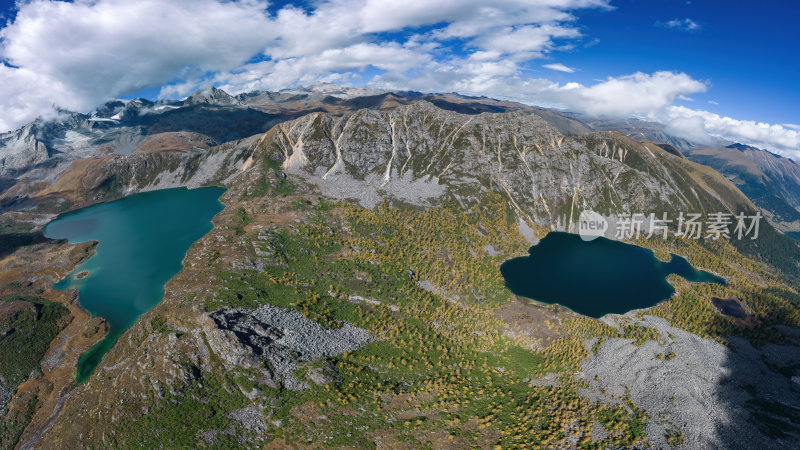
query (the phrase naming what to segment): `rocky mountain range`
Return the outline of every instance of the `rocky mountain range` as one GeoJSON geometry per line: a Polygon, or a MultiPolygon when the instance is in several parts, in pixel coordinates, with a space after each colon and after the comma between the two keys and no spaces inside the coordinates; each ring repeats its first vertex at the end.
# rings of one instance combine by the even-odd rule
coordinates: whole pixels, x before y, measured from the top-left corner
{"type": "MultiPolygon", "coordinates": [[[[580,121],[576,116],[510,102],[448,94],[394,93],[324,86],[312,89],[286,92],[256,92],[232,96],[216,88],[201,90],[181,101],[149,101],[109,102],[91,115],[68,113],[54,122],[35,121],[22,129],[0,136],[3,173],[0,209],[56,212],[103,199],[108,200],[134,192],[186,185],[195,186],[226,179],[243,163],[245,149],[257,133],[286,131],[275,138],[283,153],[272,157],[288,160],[287,172],[315,170],[309,175],[328,181],[321,184],[324,193],[352,192],[352,176],[365,181],[371,204],[379,201],[378,191],[408,190],[412,202],[427,189],[420,180],[454,186],[472,179],[488,179],[502,188],[525,219],[549,226],[563,220],[569,230],[580,209],[593,209],[607,215],[633,211],[646,214],[662,210],[674,216],[682,210],[741,212],[759,207],[779,230],[791,226],[794,194],[800,190],[798,166],[789,160],[751,147],[697,147],[687,141],[675,141],[651,124],[635,121],[619,127],[638,141],[615,131],[592,132],[592,127],[609,128],[613,121],[580,121]],[[716,169],[749,195],[749,199],[711,170],[688,163],[687,158],[716,169]],[[723,164],[721,155],[743,154],[737,161],[723,164]],[[663,137],[682,148],[645,139],[663,137]],[[420,146],[423,155],[409,153],[420,146]],[[305,125],[288,122],[297,118],[305,125]]],[[[793,247],[772,244],[763,252],[775,260],[789,261],[793,247]]]]}
{"type": "Polygon", "coordinates": [[[159,149],[205,148],[264,132],[276,124],[313,112],[341,113],[361,109],[388,110],[418,100],[425,100],[442,109],[467,114],[524,111],[539,117],[564,134],[577,134],[603,130],[618,132],[639,141],[657,143],[668,149],[672,147],[693,161],[713,168],[731,180],[765,213],[772,224],[782,231],[800,231],[800,165],[768,151],[720,140],[719,145],[702,145],[670,134],[660,125],[646,121],[599,119],[504,101],[451,94],[424,94],[416,92],[387,92],[363,88],[344,88],[334,85],[322,85],[307,89],[279,92],[253,92],[233,96],[213,87],[198,91],[181,101],[150,101],[143,99],[109,102],[90,114],[81,114],[64,111],[58,118],[48,121],[37,120],[18,130],[0,135],[0,209],[7,209],[17,203],[25,206],[28,198],[36,192],[36,183],[51,182],[76,159],[159,149]]]}
{"type": "Polygon", "coordinates": [[[686,156],[692,160],[712,167],[730,179],[751,199],[764,210],[772,222],[780,229],[786,231],[800,231],[800,166],[792,160],[755,147],[738,144],[713,147],[697,146],[683,151],[686,156]]]}
{"type": "Polygon", "coordinates": [[[282,92],[255,92],[233,96],[214,88],[198,91],[182,101],[151,101],[144,99],[109,102],[89,115],[64,111],[54,120],[37,120],[16,131],[0,134],[0,209],[31,206],[27,201],[42,185],[53,181],[65,171],[74,160],[152,150],[204,148],[248,137],[266,131],[276,124],[315,111],[339,113],[360,108],[390,108],[424,97],[445,107],[464,112],[504,111],[522,106],[485,99],[480,101],[453,96],[424,95],[419,93],[377,93],[364,89],[343,89],[326,85],[306,90],[282,92]]]}

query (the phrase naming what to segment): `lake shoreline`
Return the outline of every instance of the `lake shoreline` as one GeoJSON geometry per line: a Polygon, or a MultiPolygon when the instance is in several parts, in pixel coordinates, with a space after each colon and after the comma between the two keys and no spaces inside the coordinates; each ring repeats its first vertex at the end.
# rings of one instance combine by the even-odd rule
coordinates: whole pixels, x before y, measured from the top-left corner
{"type": "Polygon", "coordinates": [[[669,275],[674,274],[692,283],[709,282],[727,284],[727,280],[710,272],[695,269],[687,259],[672,253],[669,262],[660,261],[653,250],[620,241],[599,238],[586,242],[577,234],[554,231],[549,233],[536,244],[530,247],[527,256],[509,259],[499,267],[506,285],[515,295],[546,305],[558,305],[573,312],[596,319],[608,314],[622,314],[635,309],[647,309],[672,298],[676,291],[675,287],[666,280],[669,275]]]}
{"type": "Polygon", "coordinates": [[[183,268],[183,260],[190,246],[213,228],[211,219],[225,207],[219,200],[225,189],[218,186],[193,189],[179,188],[132,194],[110,202],[103,202],[62,214],[44,227],[45,237],[67,239],[69,243],[96,241],[94,254],[53,285],[53,289],[62,290],[77,289],[79,304],[93,316],[102,317],[108,322],[109,328],[105,337],[80,357],[76,377],[79,384],[87,379],[121,335],[141,316],[163,299],[166,283],[183,268]]]}

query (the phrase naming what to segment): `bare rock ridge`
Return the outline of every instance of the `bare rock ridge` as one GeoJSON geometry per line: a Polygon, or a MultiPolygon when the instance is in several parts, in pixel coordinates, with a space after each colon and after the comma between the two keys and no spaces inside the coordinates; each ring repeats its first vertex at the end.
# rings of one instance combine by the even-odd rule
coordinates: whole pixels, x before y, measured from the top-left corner
{"type": "Polygon", "coordinates": [[[224,91],[213,87],[209,87],[207,88],[201,89],[191,95],[184,103],[187,105],[198,104],[203,103],[224,106],[238,105],[242,103],[238,100],[224,91]]]}
{"type": "MultiPolygon", "coordinates": [[[[590,209],[607,216],[623,213],[665,213],[674,218],[681,212],[715,213],[754,213],[758,208],[732,182],[709,167],[689,161],[681,155],[650,142],[639,142],[615,132],[608,131],[565,135],[537,114],[521,111],[493,114],[467,115],[441,109],[424,100],[388,110],[365,109],[341,114],[315,113],[280,124],[264,135],[258,146],[287,172],[303,178],[330,197],[355,199],[369,208],[386,196],[413,204],[427,205],[450,199],[467,207],[482,190],[495,190],[504,194],[519,217],[528,222],[555,228],[560,222],[570,231],[581,210],[590,209]]],[[[751,242],[734,242],[745,254],[759,255],[794,276],[800,271],[797,266],[798,244],[765,225],[759,248],[751,242]]]]}
{"type": "Polygon", "coordinates": [[[4,150],[0,159],[0,175],[13,174],[18,170],[44,162],[52,155],[45,144],[37,139],[34,131],[35,123],[31,123],[16,132],[7,134],[0,137],[0,145],[4,150]]]}
{"type": "Polygon", "coordinates": [[[308,178],[322,187],[339,182],[341,177],[364,181],[379,189],[396,179],[430,180],[447,187],[450,194],[460,201],[468,201],[475,182],[498,187],[508,194],[521,216],[552,224],[561,217],[569,219],[576,209],[592,209],[602,213],[693,210],[702,212],[755,208],[727,179],[717,176],[712,189],[701,177],[713,177],[713,172],[670,153],[653,144],[637,142],[613,132],[564,135],[539,116],[521,112],[494,114],[465,115],[443,110],[423,100],[388,111],[361,110],[336,116],[316,113],[277,126],[267,134],[272,143],[270,156],[280,161],[284,170],[308,178]]]}

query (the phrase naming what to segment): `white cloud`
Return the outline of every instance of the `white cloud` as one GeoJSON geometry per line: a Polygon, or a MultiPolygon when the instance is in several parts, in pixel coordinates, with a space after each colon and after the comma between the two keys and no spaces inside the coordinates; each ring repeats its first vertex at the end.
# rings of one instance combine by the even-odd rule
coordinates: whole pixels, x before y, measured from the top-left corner
{"type": "Polygon", "coordinates": [[[0,71],[0,128],[6,129],[18,126],[42,114],[47,114],[53,104],[72,110],[87,110],[106,100],[138,90],[155,87],[172,79],[189,77],[211,71],[226,70],[244,63],[263,48],[266,42],[274,37],[273,28],[263,12],[266,4],[255,1],[221,3],[213,0],[176,0],[166,3],[155,0],[106,0],[96,1],[80,0],[72,3],[35,0],[21,5],[15,21],[0,31],[0,56],[14,67],[4,66],[0,71]]]}
{"type": "Polygon", "coordinates": [[[15,19],[0,30],[0,60],[8,62],[0,67],[0,129],[5,130],[22,125],[40,115],[52,114],[52,105],[85,112],[107,100],[162,85],[162,96],[181,96],[211,81],[234,92],[252,89],[278,89],[325,80],[347,80],[369,67],[387,72],[387,78],[401,76],[410,71],[454,72],[474,75],[475,79],[462,81],[463,86],[473,86],[515,73],[518,64],[566,45],[563,41],[580,38],[572,11],[583,8],[609,9],[608,0],[500,0],[490,3],[480,0],[319,0],[309,10],[287,5],[271,16],[267,12],[267,0],[77,0],[73,2],[36,0],[21,2],[15,19]],[[453,58],[450,46],[467,49],[472,58],[453,58]],[[387,41],[374,33],[391,32],[398,36],[387,41]],[[415,32],[420,26],[432,26],[424,32],[415,32]]]}
{"type": "Polygon", "coordinates": [[[666,124],[669,131],[675,134],[702,142],[704,137],[713,136],[729,140],[772,150],[780,154],[794,158],[800,157],[800,132],[784,125],[771,124],[759,122],[733,119],[706,111],[690,109],[682,106],[674,106],[656,114],[652,117],[666,124]]]}
{"type": "Polygon", "coordinates": [[[708,100],[708,103],[712,105],[719,105],[719,103],[715,101],[711,100],[708,100]]]}
{"type": "MultiPolygon", "coordinates": [[[[379,69],[395,72],[401,72],[430,63],[430,57],[425,53],[419,53],[394,43],[378,44],[361,43],[340,49],[328,49],[316,55],[283,59],[276,61],[266,61],[245,65],[244,70],[216,75],[214,81],[220,88],[234,94],[256,90],[278,90],[295,84],[306,85],[332,80],[331,75],[341,80],[342,74],[331,74],[331,71],[340,71],[357,70],[370,65],[379,69]]],[[[162,90],[161,95],[165,97],[183,96],[195,89],[197,83],[190,83],[179,90],[170,86],[162,90]]]]}
{"type": "Polygon", "coordinates": [[[639,73],[607,80],[588,87],[573,83],[554,88],[550,86],[538,94],[541,98],[555,101],[573,110],[592,115],[614,117],[637,117],[662,123],[668,132],[699,143],[711,143],[715,137],[768,149],[795,159],[800,158],[800,127],[794,129],[791,124],[780,125],[735,119],[706,111],[673,105],[675,99],[706,91],[707,85],[683,73],[657,72],[651,75],[639,73]]]}
{"type": "Polygon", "coordinates": [[[529,59],[542,56],[544,52],[552,49],[555,45],[554,38],[578,38],[581,34],[577,29],[558,25],[545,24],[534,26],[529,25],[513,28],[506,28],[498,30],[473,40],[473,43],[489,51],[494,51],[500,54],[514,56],[519,59],[529,59]]]}
{"type": "Polygon", "coordinates": [[[25,68],[11,68],[0,64],[0,128],[0,132],[15,128],[39,116],[49,119],[55,117],[57,113],[53,106],[55,99],[61,99],[61,104],[78,104],[84,100],[77,98],[70,88],[59,81],[50,79],[25,68]]]}
{"type": "Polygon", "coordinates": [[[665,22],[656,22],[656,26],[658,26],[670,29],[681,31],[690,31],[688,32],[698,31],[702,28],[700,24],[689,18],[680,19],[676,18],[665,22]]]}
{"type": "Polygon", "coordinates": [[[646,115],[672,105],[679,96],[706,91],[706,85],[684,73],[664,72],[651,74],[637,73],[616,78],[610,77],[605,81],[589,87],[578,85],[568,85],[557,90],[551,94],[553,99],[572,108],[591,115],[616,117],[646,115]]]}
{"type": "MultiPolygon", "coordinates": [[[[559,84],[545,78],[528,78],[529,62],[560,49],[574,47],[583,38],[574,12],[585,8],[610,9],[609,0],[498,0],[490,3],[478,0],[317,0],[310,8],[284,7],[272,16],[267,13],[267,0],[77,0],[73,2],[34,0],[20,3],[16,19],[0,30],[0,77],[0,130],[15,128],[38,116],[54,115],[53,105],[85,112],[107,100],[162,85],[162,97],[181,97],[210,82],[232,93],[261,89],[272,90],[321,82],[345,83],[369,74],[363,81],[372,87],[487,95],[607,117],[639,117],[663,122],[674,132],[699,141],[715,136],[789,153],[799,148],[796,128],[737,120],[673,105],[675,101],[707,90],[707,84],[682,73],[665,71],[610,77],[588,86],[576,83],[559,84]]],[[[700,25],[690,19],[675,19],[658,25],[686,31],[700,30],[700,25]]],[[[575,71],[561,63],[543,64],[544,68],[564,72],[575,71]]]]}
{"type": "Polygon", "coordinates": [[[565,65],[561,63],[554,63],[552,64],[546,64],[542,66],[542,67],[557,71],[569,73],[574,73],[576,70],[572,68],[565,65]]]}

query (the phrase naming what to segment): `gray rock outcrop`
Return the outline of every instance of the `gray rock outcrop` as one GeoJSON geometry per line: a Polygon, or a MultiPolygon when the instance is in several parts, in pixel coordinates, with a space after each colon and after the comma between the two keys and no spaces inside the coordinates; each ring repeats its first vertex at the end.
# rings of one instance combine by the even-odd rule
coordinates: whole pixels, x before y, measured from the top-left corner
{"type": "Polygon", "coordinates": [[[228,368],[238,367],[251,368],[267,368],[272,377],[288,389],[298,390],[309,386],[294,375],[299,363],[311,361],[324,357],[330,357],[359,348],[374,339],[369,332],[346,323],[336,329],[326,329],[317,323],[305,317],[296,310],[264,305],[254,310],[238,309],[224,309],[211,313],[204,322],[204,330],[212,349],[228,368]]]}

